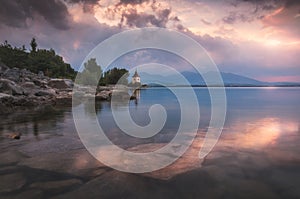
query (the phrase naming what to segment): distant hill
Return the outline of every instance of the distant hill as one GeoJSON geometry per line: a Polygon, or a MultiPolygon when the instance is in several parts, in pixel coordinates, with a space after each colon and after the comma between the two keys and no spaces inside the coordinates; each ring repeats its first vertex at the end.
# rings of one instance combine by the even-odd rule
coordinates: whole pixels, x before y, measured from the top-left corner
{"type": "MultiPolygon", "coordinates": [[[[300,86],[300,83],[286,82],[271,82],[273,83],[259,81],[254,79],[239,75],[231,73],[227,73],[221,72],[221,75],[225,86],[300,86]]],[[[186,85],[186,83],[182,81],[180,81],[178,77],[175,75],[165,75],[167,76],[159,75],[153,75],[149,73],[143,72],[140,73],[140,74],[142,81],[142,83],[151,85],[156,86],[160,84],[166,85],[169,86],[178,86],[182,85],[182,86],[186,85]]],[[[192,86],[206,86],[206,84],[202,76],[195,72],[186,71],[182,72],[181,73],[188,81],[192,86]]],[[[214,72],[209,72],[205,74],[208,76],[214,76],[214,72]]],[[[218,83],[212,81],[208,83],[211,85],[215,85],[218,83]]]]}

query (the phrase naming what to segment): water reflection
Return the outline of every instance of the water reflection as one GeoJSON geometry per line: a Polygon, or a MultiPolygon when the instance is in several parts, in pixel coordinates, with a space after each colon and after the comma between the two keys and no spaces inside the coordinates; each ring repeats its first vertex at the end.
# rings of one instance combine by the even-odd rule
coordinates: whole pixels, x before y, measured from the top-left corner
{"type": "Polygon", "coordinates": [[[0,130],[0,134],[2,138],[7,134],[14,132],[22,133],[22,137],[27,136],[33,135],[37,138],[41,133],[45,133],[51,131],[55,135],[64,133],[56,130],[56,129],[65,125],[64,122],[66,118],[66,114],[70,114],[70,107],[59,107],[55,108],[51,106],[46,106],[44,107],[39,107],[35,109],[25,110],[21,110],[16,112],[12,114],[4,115],[0,115],[0,124],[1,128],[0,130]]]}

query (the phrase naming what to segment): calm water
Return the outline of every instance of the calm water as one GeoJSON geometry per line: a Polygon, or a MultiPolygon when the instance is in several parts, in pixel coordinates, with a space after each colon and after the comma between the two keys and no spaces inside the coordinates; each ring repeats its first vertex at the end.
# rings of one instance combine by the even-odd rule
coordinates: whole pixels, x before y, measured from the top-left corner
{"type": "MultiPolygon", "coordinates": [[[[156,186],[157,183],[162,191],[153,193],[162,198],[193,198],[197,197],[232,198],[256,197],[261,198],[299,198],[300,170],[300,88],[229,88],[225,90],[227,95],[227,116],[222,135],[218,143],[210,154],[203,160],[198,160],[197,153],[201,144],[201,136],[199,136],[199,143],[195,143],[183,158],[173,165],[160,171],[143,175],[138,179],[136,183],[146,183],[138,194],[152,192],[147,185],[156,186]],[[159,180],[154,183],[152,179],[159,180]],[[160,184],[166,179],[166,183],[160,184]]],[[[90,181],[105,175],[91,174],[103,167],[88,155],[78,138],[72,117],[71,107],[47,107],[34,111],[22,111],[8,115],[0,115],[0,147],[2,156],[0,160],[0,175],[6,176],[12,173],[26,173],[24,183],[17,189],[1,189],[2,183],[0,185],[0,195],[9,197],[33,190],[41,197],[62,195],[66,198],[80,197],[81,190],[88,190],[91,185],[90,181]],[[34,188],[31,184],[50,181],[62,181],[70,178],[76,178],[80,183],[61,189],[34,188]],[[7,138],[11,132],[19,132],[23,134],[20,140],[12,140],[7,138]],[[35,174],[29,175],[28,173],[45,172],[44,177],[39,177],[35,174]],[[54,162],[59,158],[64,164],[57,166],[54,162]],[[11,151],[21,152],[23,155],[10,155],[11,151]],[[82,161],[75,161],[76,157],[82,161]],[[12,156],[16,159],[10,160],[12,156]]],[[[131,137],[123,133],[114,122],[110,102],[96,102],[96,109],[98,120],[109,138],[116,144],[123,148],[136,150],[148,148],[152,150],[158,146],[160,147],[169,142],[175,135],[181,120],[179,102],[171,91],[161,88],[140,90],[139,99],[130,101],[129,106],[131,116],[136,123],[142,126],[146,125],[151,121],[147,111],[153,104],[160,104],[165,107],[168,117],[165,125],[158,135],[145,139],[140,139],[131,137]]],[[[209,95],[205,88],[196,88],[195,90],[201,112],[198,133],[205,135],[211,116],[209,95]]],[[[83,103],[77,106],[83,110],[87,118],[93,108],[83,103]]],[[[121,103],[116,107],[116,111],[123,111],[127,105],[121,103]]],[[[130,198],[133,190],[129,187],[124,198],[130,198]]],[[[107,193],[103,198],[115,197],[107,189],[107,193]]],[[[129,174],[120,178],[127,182],[129,174]]],[[[112,173],[111,175],[125,175],[120,173],[112,173]]],[[[116,172],[111,170],[105,170],[105,172],[116,172]]],[[[104,189],[100,183],[99,190],[104,189]]],[[[180,92],[186,92],[182,87],[180,92]]]]}

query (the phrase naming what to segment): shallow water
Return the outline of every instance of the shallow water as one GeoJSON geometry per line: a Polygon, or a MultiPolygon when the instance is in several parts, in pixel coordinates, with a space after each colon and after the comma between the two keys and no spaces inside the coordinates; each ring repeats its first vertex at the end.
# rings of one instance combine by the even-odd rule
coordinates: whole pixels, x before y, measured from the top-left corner
{"type": "MultiPolygon", "coordinates": [[[[0,116],[0,178],[5,180],[0,181],[0,196],[9,198],[13,197],[40,198],[50,197],[75,198],[87,197],[116,198],[253,198],[300,198],[300,193],[298,187],[300,183],[300,92],[300,88],[226,88],[227,100],[227,117],[221,137],[211,153],[200,161],[198,155],[211,116],[209,95],[205,88],[196,88],[195,91],[199,104],[201,115],[196,138],[183,157],[168,167],[158,171],[144,174],[128,174],[116,171],[107,167],[96,160],[88,153],[78,137],[74,124],[71,107],[46,107],[0,116]],[[21,140],[12,140],[7,137],[13,132],[22,132],[21,140]]],[[[168,115],[164,128],[155,136],[145,139],[134,138],[127,135],[120,130],[113,120],[110,102],[95,103],[98,121],[111,141],[122,148],[137,152],[153,151],[167,144],[175,135],[181,120],[179,102],[171,92],[166,89],[156,88],[152,89],[141,90],[139,99],[129,103],[130,114],[135,122],[142,126],[146,125],[151,121],[147,111],[153,104],[160,104],[164,106],[168,115]]],[[[87,118],[91,116],[93,108],[84,103],[77,107],[82,109],[87,118]]],[[[127,104],[119,103],[115,110],[123,111],[127,104]]],[[[111,155],[111,151],[107,150],[107,156],[111,155]]],[[[181,93],[185,92],[183,88],[179,88],[181,93]]]]}

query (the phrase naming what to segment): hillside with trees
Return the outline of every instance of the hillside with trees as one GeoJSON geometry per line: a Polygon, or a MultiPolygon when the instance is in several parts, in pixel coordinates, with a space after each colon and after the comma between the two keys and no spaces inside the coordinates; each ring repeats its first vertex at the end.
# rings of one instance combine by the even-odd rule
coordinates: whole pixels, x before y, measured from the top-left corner
{"type": "Polygon", "coordinates": [[[55,78],[65,78],[74,79],[77,73],[68,63],[65,63],[62,57],[56,54],[56,52],[52,49],[49,50],[45,49],[38,49],[38,45],[34,37],[30,43],[31,48],[28,52],[24,45],[21,47],[14,47],[6,41],[0,45],[0,61],[12,69],[14,67],[22,69],[26,69],[34,73],[41,71],[47,76],[55,78]]]}
{"type": "Polygon", "coordinates": [[[30,43],[31,50],[27,50],[24,45],[21,47],[14,47],[6,41],[0,45],[0,61],[9,67],[14,68],[26,69],[36,74],[42,71],[46,76],[54,78],[66,78],[74,80],[78,73],[78,83],[86,85],[102,85],[115,84],[119,82],[121,84],[127,85],[128,81],[127,79],[129,76],[128,70],[124,69],[114,68],[104,72],[104,74],[100,66],[98,65],[95,58],[90,59],[84,64],[84,68],[82,72],[78,72],[73,69],[70,64],[64,62],[63,58],[57,54],[53,49],[38,49],[38,45],[34,37],[30,43]],[[98,78],[100,82],[96,82],[98,78]]]}

